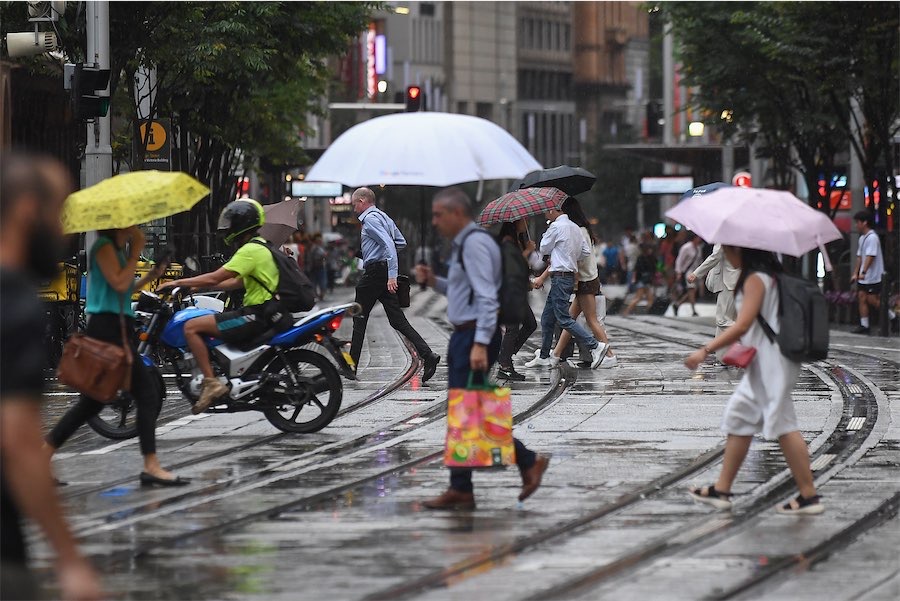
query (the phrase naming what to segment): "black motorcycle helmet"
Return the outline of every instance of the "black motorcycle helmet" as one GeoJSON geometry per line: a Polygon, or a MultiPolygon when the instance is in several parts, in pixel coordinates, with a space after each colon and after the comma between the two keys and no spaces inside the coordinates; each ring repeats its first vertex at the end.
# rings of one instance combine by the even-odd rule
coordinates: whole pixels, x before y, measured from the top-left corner
{"type": "Polygon", "coordinates": [[[217,230],[218,234],[224,236],[225,244],[232,245],[237,238],[246,233],[259,229],[265,222],[265,214],[262,205],[253,199],[239,199],[228,204],[220,214],[217,230]]]}

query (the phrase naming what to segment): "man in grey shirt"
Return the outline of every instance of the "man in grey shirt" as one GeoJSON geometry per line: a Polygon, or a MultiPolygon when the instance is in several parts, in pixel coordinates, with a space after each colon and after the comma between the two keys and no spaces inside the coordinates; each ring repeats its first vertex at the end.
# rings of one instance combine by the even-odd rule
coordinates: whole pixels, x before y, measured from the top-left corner
{"type": "Polygon", "coordinates": [[[375,196],[369,188],[362,187],[357,189],[351,196],[352,207],[362,224],[361,235],[362,258],[364,263],[364,273],[357,284],[355,301],[362,306],[361,313],[353,317],[353,333],[350,353],[354,362],[358,364],[369,316],[377,300],[382,303],[391,326],[411,342],[424,363],[422,382],[428,381],[434,374],[440,358],[408,322],[400,306],[397,294],[398,259],[397,250],[406,247],[406,242],[393,220],[385,213],[374,206],[375,196]]]}
{"type": "MultiPolygon", "coordinates": [[[[426,283],[448,297],[448,319],[455,329],[449,342],[447,357],[448,388],[465,388],[472,372],[483,378],[499,355],[501,335],[498,325],[499,289],[502,277],[501,255],[499,246],[486,231],[478,227],[473,220],[473,202],[460,188],[448,188],[438,193],[433,200],[433,224],[442,236],[453,241],[448,278],[436,278],[428,266],[417,266],[417,278],[420,283],[426,283]],[[465,268],[460,263],[461,252],[465,268]]],[[[449,488],[442,495],[424,502],[427,509],[475,509],[471,469],[452,468],[449,488]]],[[[550,458],[536,454],[514,438],[516,462],[522,476],[523,486],[518,498],[522,501],[531,495],[539,487],[550,458]]]]}

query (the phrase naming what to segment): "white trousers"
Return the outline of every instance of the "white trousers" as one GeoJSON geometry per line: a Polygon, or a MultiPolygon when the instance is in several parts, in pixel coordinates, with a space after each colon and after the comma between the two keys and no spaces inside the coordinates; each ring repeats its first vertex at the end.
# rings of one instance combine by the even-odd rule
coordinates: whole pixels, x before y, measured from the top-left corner
{"type": "MultiPolygon", "coordinates": [[[[717,336],[727,328],[734,324],[737,314],[734,291],[726,288],[717,294],[716,313],[716,324],[717,328],[716,333],[717,336]]],[[[715,354],[720,363],[722,358],[728,349],[719,349],[715,354]]]]}

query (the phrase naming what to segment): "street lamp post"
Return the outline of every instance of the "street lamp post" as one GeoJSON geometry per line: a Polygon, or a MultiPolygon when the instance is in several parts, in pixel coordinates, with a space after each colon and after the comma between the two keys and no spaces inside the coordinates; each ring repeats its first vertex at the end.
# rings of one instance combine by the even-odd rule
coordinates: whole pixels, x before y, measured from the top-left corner
{"type": "MultiPolygon", "coordinates": [[[[83,165],[83,187],[88,187],[112,176],[112,152],[110,140],[110,110],[105,117],[95,117],[93,121],[87,123],[87,141],[83,165]]],[[[98,68],[108,70],[110,66],[109,43],[109,1],[99,1],[86,3],[87,62],[92,61],[98,68]]],[[[89,251],[96,239],[95,232],[88,232],[85,237],[85,251],[89,251]]],[[[110,92],[108,83],[104,94],[108,97],[110,92]]]]}

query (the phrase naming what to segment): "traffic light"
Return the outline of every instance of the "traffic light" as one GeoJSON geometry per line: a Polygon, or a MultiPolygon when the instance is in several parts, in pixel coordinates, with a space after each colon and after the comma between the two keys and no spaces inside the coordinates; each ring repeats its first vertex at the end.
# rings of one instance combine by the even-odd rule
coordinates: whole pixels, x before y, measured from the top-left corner
{"type": "Polygon", "coordinates": [[[424,98],[424,91],[418,86],[408,86],[406,93],[406,112],[417,112],[425,109],[424,98]]]}
{"type": "Polygon", "coordinates": [[[104,91],[108,86],[110,74],[109,69],[102,69],[98,67],[81,64],[71,65],[71,75],[70,86],[73,110],[76,119],[80,121],[107,116],[109,111],[110,101],[109,96],[101,96],[97,93],[104,91]]]}

